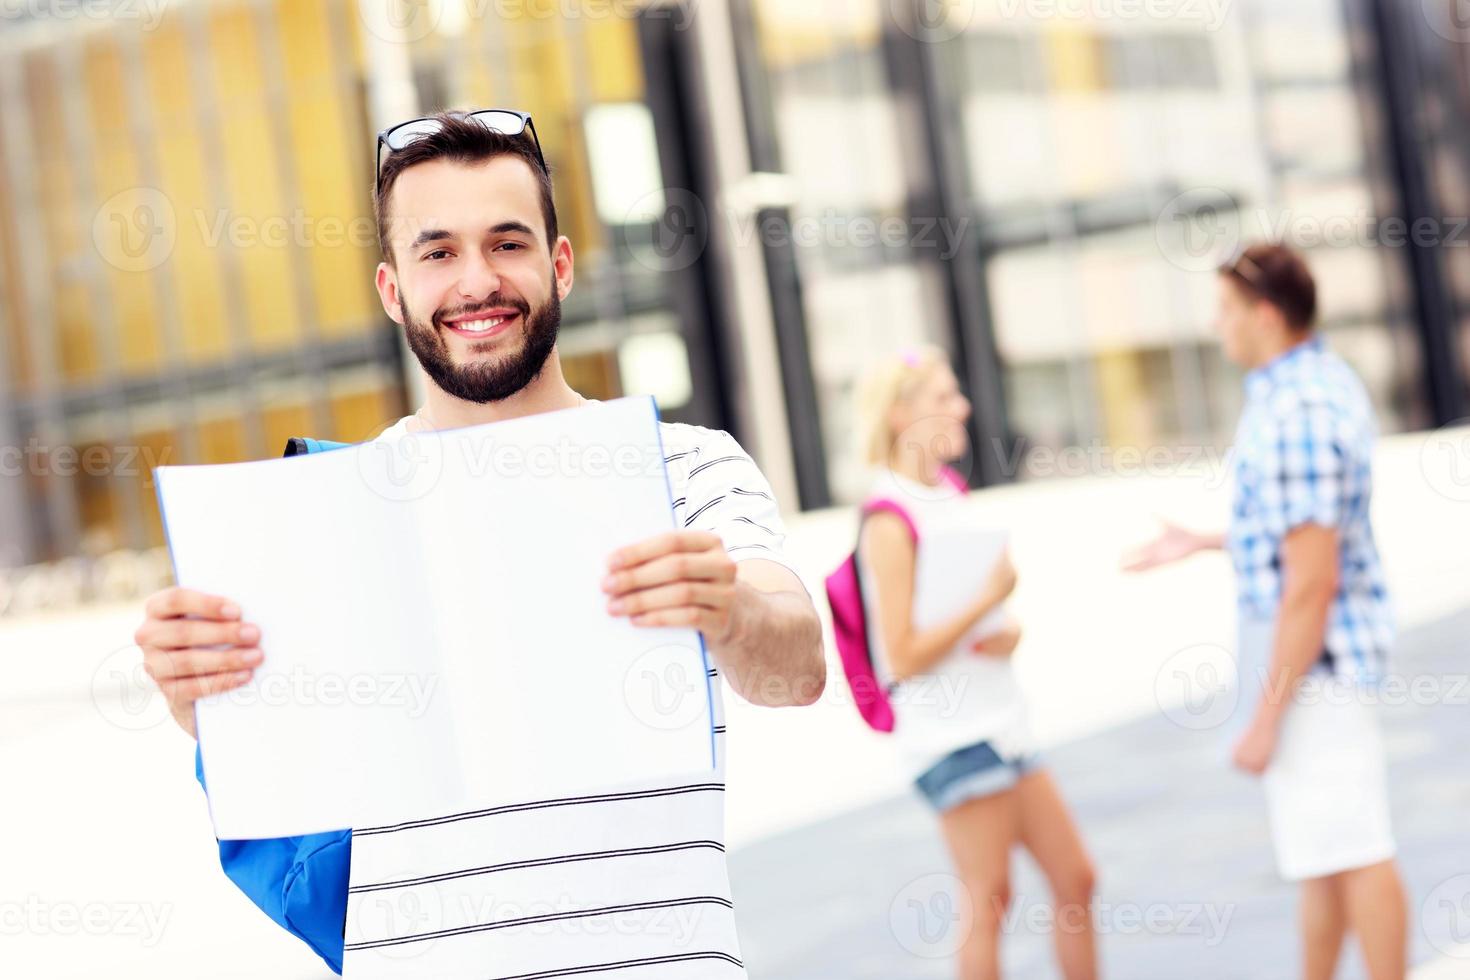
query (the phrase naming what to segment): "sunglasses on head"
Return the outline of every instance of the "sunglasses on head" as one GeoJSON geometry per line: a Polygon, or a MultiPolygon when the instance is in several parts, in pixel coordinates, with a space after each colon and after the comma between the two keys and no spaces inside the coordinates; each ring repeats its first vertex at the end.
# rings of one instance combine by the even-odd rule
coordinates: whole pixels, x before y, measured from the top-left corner
{"type": "MultiPolygon", "coordinates": [[[[518,110],[498,109],[485,109],[467,112],[449,112],[449,116],[473,121],[494,132],[513,137],[528,133],[543,173],[549,172],[530,114],[518,110]]],[[[381,192],[382,180],[382,165],[385,147],[391,152],[401,150],[417,139],[438,133],[442,128],[442,121],[434,117],[423,117],[396,124],[379,132],[377,136],[375,186],[381,192]]]]}
{"type": "Polygon", "coordinates": [[[1262,268],[1246,254],[1245,247],[1237,247],[1230,260],[1222,266],[1223,270],[1239,275],[1259,293],[1266,296],[1269,292],[1266,274],[1262,268]]]}

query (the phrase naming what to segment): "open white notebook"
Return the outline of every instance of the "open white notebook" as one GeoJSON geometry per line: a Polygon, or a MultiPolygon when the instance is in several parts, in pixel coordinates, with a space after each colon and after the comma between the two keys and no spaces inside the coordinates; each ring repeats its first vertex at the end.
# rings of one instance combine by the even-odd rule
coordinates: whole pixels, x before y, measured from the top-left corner
{"type": "Polygon", "coordinates": [[[638,627],[608,614],[600,584],[614,549],[675,528],[655,406],[651,398],[629,398],[498,423],[386,440],[305,456],[237,464],[159,467],[155,476],[178,584],[232,598],[261,630],[265,660],[246,687],[199,702],[196,717],[215,833],[225,839],[280,837],[363,826],[712,769],[711,709],[706,697],[700,720],[675,728],[651,724],[632,679],[641,667],[677,664],[695,677],[708,669],[701,639],[694,629],[638,627]]]}

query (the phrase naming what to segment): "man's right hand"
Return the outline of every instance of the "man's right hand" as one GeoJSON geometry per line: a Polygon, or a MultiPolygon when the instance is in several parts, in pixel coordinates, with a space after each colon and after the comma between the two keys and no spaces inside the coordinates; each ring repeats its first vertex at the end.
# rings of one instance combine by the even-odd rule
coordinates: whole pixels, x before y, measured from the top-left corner
{"type": "Polygon", "coordinates": [[[1122,561],[1122,570],[1130,572],[1141,572],[1181,560],[1203,550],[1222,547],[1223,542],[1218,535],[1206,535],[1182,527],[1164,520],[1162,533],[1153,541],[1126,554],[1122,561]]]}
{"type": "Polygon", "coordinates": [[[247,682],[263,658],[259,645],[260,631],[256,625],[240,622],[240,607],[226,598],[173,586],[153,594],[145,603],[145,621],[134,633],[134,642],[143,649],[145,670],[158,685],[167,700],[174,719],[191,737],[195,735],[194,702],[201,697],[235,688],[247,682]]]}

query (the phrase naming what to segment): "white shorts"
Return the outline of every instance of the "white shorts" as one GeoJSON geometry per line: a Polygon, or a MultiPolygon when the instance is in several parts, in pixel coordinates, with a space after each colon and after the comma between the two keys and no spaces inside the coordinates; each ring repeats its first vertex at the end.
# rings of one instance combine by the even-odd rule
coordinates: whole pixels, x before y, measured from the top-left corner
{"type": "MultiPolygon", "coordinates": [[[[1278,872],[1287,880],[1298,881],[1376,864],[1393,857],[1397,849],[1391,830],[1385,751],[1374,702],[1355,683],[1316,673],[1304,680],[1284,718],[1276,750],[1262,778],[1278,872]]],[[[1242,667],[1254,656],[1268,658],[1273,631],[1269,625],[1242,624],[1242,667]],[[1248,651],[1245,643],[1265,644],[1248,651]]]]}

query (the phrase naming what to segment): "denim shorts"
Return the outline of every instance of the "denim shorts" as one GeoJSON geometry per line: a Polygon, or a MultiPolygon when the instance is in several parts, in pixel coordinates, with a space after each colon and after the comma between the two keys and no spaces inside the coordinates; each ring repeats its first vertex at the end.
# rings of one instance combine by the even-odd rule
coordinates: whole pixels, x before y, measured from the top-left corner
{"type": "Polygon", "coordinates": [[[1036,769],[1040,762],[1038,754],[1030,753],[1014,758],[1003,757],[989,741],[982,741],[953,751],[916,778],[916,787],[935,810],[941,812],[967,801],[991,795],[1013,787],[1021,777],[1036,769]]]}

